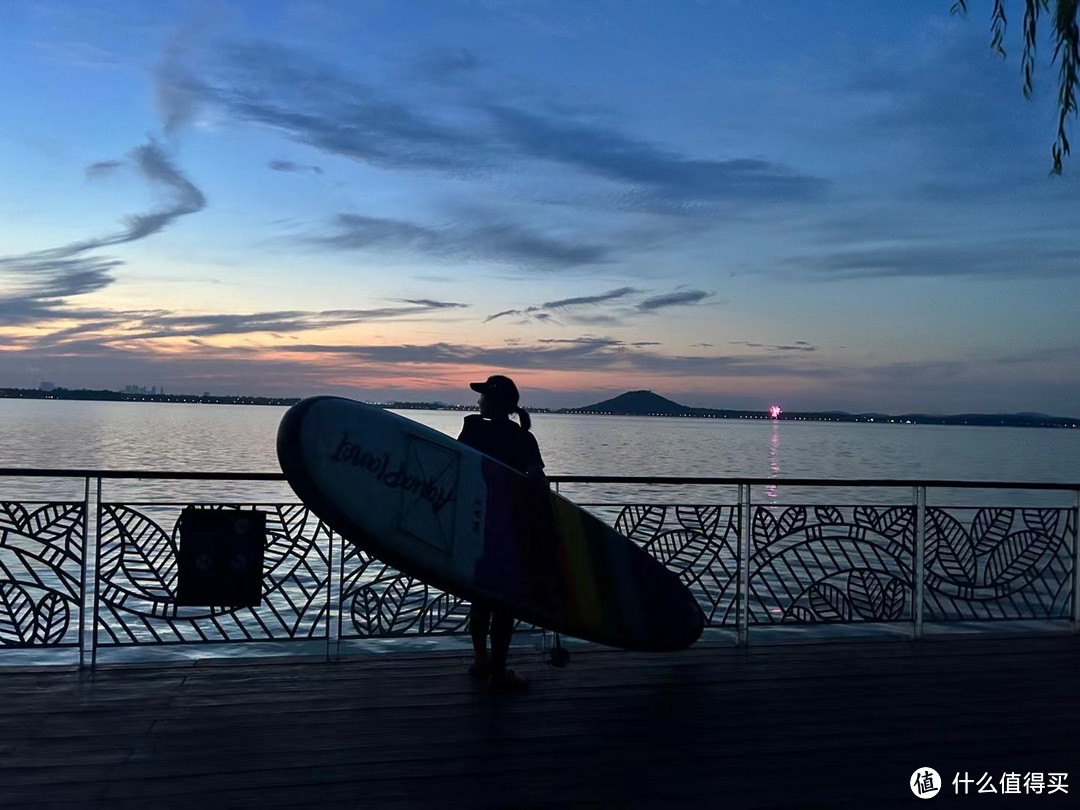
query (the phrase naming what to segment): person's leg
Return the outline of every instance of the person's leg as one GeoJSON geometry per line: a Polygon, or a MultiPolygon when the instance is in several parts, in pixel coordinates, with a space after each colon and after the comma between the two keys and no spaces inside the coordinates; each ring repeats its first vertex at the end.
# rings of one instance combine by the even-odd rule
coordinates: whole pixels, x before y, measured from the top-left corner
{"type": "Polygon", "coordinates": [[[492,666],[493,672],[500,672],[505,668],[511,639],[513,631],[514,619],[510,614],[503,611],[496,611],[493,616],[491,629],[492,655],[492,666]]]}
{"type": "Polygon", "coordinates": [[[471,604],[469,617],[470,631],[474,649],[475,659],[470,671],[475,677],[486,678],[491,670],[491,657],[487,649],[487,638],[491,624],[492,615],[490,609],[484,605],[471,604]]]}
{"type": "Polygon", "coordinates": [[[525,680],[506,665],[507,658],[515,620],[511,614],[500,611],[495,611],[492,620],[491,638],[492,642],[491,669],[491,686],[501,689],[518,689],[525,686],[525,680]]]}

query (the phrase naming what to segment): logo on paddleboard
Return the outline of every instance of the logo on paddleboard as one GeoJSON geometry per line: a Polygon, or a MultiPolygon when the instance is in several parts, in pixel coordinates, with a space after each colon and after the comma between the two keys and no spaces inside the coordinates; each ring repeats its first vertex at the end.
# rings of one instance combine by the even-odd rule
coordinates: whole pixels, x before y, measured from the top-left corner
{"type": "Polygon", "coordinates": [[[330,460],[366,469],[382,486],[400,491],[398,526],[419,539],[449,554],[453,538],[456,512],[455,503],[458,483],[460,453],[414,436],[408,436],[406,459],[395,458],[386,452],[373,452],[350,440],[348,432],[342,432],[338,445],[330,460]]]}

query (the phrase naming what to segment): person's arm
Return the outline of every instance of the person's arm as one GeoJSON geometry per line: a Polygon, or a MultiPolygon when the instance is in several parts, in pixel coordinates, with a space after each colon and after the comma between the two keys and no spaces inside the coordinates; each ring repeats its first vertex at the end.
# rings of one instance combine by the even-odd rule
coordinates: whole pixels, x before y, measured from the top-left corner
{"type": "Polygon", "coordinates": [[[530,433],[526,433],[526,461],[524,467],[525,475],[540,488],[549,489],[550,485],[544,471],[545,466],[535,437],[530,433]]]}
{"type": "Polygon", "coordinates": [[[546,476],[542,462],[535,462],[528,465],[525,470],[525,476],[539,487],[550,488],[550,485],[546,476]]]}

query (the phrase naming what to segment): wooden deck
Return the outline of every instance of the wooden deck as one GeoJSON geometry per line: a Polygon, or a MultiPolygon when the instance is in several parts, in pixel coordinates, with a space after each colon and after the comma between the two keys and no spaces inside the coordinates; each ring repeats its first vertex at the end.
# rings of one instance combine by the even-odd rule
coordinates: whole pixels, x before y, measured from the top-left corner
{"type": "Polygon", "coordinates": [[[739,649],[703,645],[680,654],[655,656],[600,650],[577,651],[566,670],[545,666],[536,652],[517,654],[518,668],[532,680],[527,693],[494,696],[471,684],[461,654],[372,658],[334,663],[286,663],[78,672],[0,673],[0,805],[71,807],[382,807],[628,806],[645,807],[912,806],[911,774],[919,766],[935,767],[947,784],[937,801],[954,802],[951,780],[956,771],[999,778],[1006,772],[1068,772],[1069,795],[1031,797],[970,795],[964,803],[1069,806],[1080,798],[1080,636],[1058,636],[973,640],[827,644],[739,649]]]}

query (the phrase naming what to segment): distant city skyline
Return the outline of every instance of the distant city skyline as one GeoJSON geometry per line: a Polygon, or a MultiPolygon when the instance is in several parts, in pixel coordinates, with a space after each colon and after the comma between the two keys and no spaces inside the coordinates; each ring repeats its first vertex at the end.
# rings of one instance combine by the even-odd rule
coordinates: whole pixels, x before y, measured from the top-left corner
{"type": "Polygon", "coordinates": [[[1076,160],[1066,162],[1064,177],[1048,177],[1058,78],[1043,34],[1032,102],[1021,97],[1021,25],[1009,24],[1004,62],[990,52],[988,10],[972,7],[970,20],[948,14],[950,3],[572,2],[562,0],[373,2],[8,0],[0,40],[7,61],[0,83],[11,114],[0,136],[6,186],[0,208],[0,387],[121,388],[146,379],[164,390],[285,397],[332,393],[370,400],[473,402],[468,382],[499,372],[516,377],[526,406],[571,407],[646,388],[693,407],[900,412],[1034,412],[1080,415],[1080,243],[1076,160]]]}

